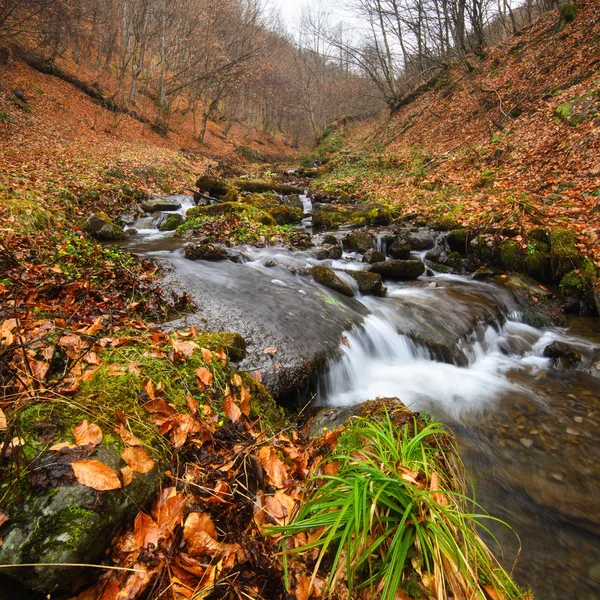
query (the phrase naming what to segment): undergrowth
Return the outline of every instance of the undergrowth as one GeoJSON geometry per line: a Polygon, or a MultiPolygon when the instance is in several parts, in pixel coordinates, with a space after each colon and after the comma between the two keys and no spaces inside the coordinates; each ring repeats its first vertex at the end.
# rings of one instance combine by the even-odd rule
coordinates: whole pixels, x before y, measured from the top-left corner
{"type": "Polygon", "coordinates": [[[467,599],[501,597],[507,600],[528,598],[498,563],[477,533],[477,527],[488,530],[481,522],[492,517],[471,512],[474,502],[466,497],[464,471],[448,432],[438,423],[431,421],[425,426],[416,420],[399,428],[388,410],[379,418],[357,418],[347,426],[328,462],[335,474],[319,476],[312,481],[313,488],[294,521],[289,525],[270,529],[284,535],[286,565],[295,555],[312,556],[314,561],[313,583],[318,575],[326,578],[325,597],[345,597],[338,593],[341,585],[347,586],[349,597],[396,599],[400,590],[412,597],[458,598],[467,599]]]}

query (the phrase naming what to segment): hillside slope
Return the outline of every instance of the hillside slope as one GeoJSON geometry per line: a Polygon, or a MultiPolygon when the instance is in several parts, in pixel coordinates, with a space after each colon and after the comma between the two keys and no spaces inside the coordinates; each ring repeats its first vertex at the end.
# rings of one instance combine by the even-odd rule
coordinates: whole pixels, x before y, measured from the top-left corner
{"type": "Polygon", "coordinates": [[[373,132],[373,125],[352,123],[329,133],[326,143],[335,148],[343,144],[340,135],[350,144],[350,152],[342,152],[318,184],[329,193],[344,191],[353,196],[390,202],[405,216],[443,218],[471,227],[485,227],[499,231],[516,228],[542,224],[552,227],[567,227],[577,232],[579,249],[593,256],[600,266],[600,54],[600,4],[588,0],[580,3],[576,20],[560,30],[558,11],[547,13],[527,28],[490,49],[484,57],[469,57],[473,71],[457,65],[432,80],[428,90],[406,105],[373,132]]]}

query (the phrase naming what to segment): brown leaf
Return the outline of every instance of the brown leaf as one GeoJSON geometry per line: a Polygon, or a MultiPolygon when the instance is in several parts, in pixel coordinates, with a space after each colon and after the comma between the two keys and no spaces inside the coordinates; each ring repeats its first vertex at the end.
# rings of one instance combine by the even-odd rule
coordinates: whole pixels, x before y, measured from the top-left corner
{"type": "Polygon", "coordinates": [[[197,412],[198,406],[198,401],[189,394],[187,394],[186,397],[186,402],[191,413],[194,414],[197,412]]]}
{"type": "Polygon", "coordinates": [[[264,355],[265,354],[267,354],[272,356],[278,352],[278,348],[274,347],[268,347],[263,350],[264,355]]]}
{"type": "Polygon", "coordinates": [[[232,379],[232,383],[237,387],[243,386],[242,385],[242,381],[241,377],[237,372],[232,379]]]}
{"type": "Polygon", "coordinates": [[[1,508],[0,510],[0,527],[5,523],[10,520],[10,518],[1,508]]]}
{"type": "Polygon", "coordinates": [[[79,447],[75,444],[73,444],[66,442],[62,442],[53,445],[48,449],[52,451],[57,451],[61,450],[65,448],[71,449],[79,447]]]}
{"type": "Polygon", "coordinates": [[[103,323],[103,317],[99,316],[94,323],[94,324],[89,327],[82,332],[85,333],[89,335],[92,335],[96,333],[100,330],[102,329],[103,323]]]}
{"type": "Polygon", "coordinates": [[[198,346],[195,342],[189,341],[179,341],[171,338],[171,344],[175,351],[180,354],[189,359],[193,354],[194,350],[198,348],[198,346]]]}
{"type": "Polygon", "coordinates": [[[137,516],[134,523],[134,538],[136,546],[143,549],[151,545],[157,548],[161,533],[158,524],[148,515],[146,513],[140,512],[137,516]]]}
{"type": "Polygon", "coordinates": [[[234,398],[230,395],[225,397],[223,402],[223,406],[226,416],[230,418],[233,423],[237,422],[240,418],[242,413],[240,409],[235,402],[234,398]]]}
{"type": "Polygon", "coordinates": [[[171,534],[174,528],[182,521],[185,504],[185,499],[182,493],[176,493],[175,488],[168,488],[162,492],[161,496],[154,507],[152,513],[161,531],[165,536],[171,534]]]}
{"type": "Polygon", "coordinates": [[[96,490],[103,491],[117,489],[121,489],[121,484],[115,471],[108,466],[97,460],[80,460],[70,463],[75,475],[79,483],[96,490]]]}
{"type": "Polygon", "coordinates": [[[196,374],[201,382],[207,386],[211,386],[213,379],[213,374],[205,367],[201,367],[196,370],[196,374]]]}
{"type": "Polygon", "coordinates": [[[125,487],[129,485],[133,480],[133,472],[132,470],[129,466],[125,465],[127,466],[121,468],[120,471],[123,482],[123,487],[125,487]]]}
{"type": "Polygon", "coordinates": [[[217,537],[217,531],[215,526],[210,517],[207,513],[199,512],[194,512],[189,514],[185,522],[184,529],[184,539],[188,542],[193,544],[193,539],[197,536],[199,532],[203,532],[207,534],[216,541],[217,537]]]}
{"type": "Polygon", "coordinates": [[[142,373],[138,367],[143,363],[140,362],[130,362],[128,365],[128,372],[137,376],[142,376],[142,373]]]}
{"type": "Polygon", "coordinates": [[[132,470],[134,472],[145,474],[149,472],[153,469],[155,464],[148,454],[143,448],[135,447],[124,448],[122,454],[122,458],[132,470]]]}
{"type": "Polygon", "coordinates": [[[76,443],[81,446],[90,445],[96,446],[102,442],[103,436],[101,428],[98,425],[91,423],[85,418],[83,421],[73,428],[72,432],[74,436],[76,443]]]}
{"type": "Polygon", "coordinates": [[[143,446],[143,442],[139,439],[132,433],[122,424],[118,425],[120,426],[114,428],[114,431],[120,436],[124,443],[130,446],[143,446]]]}
{"type": "Polygon", "coordinates": [[[201,348],[203,359],[207,364],[211,364],[213,359],[213,354],[210,350],[205,348],[201,348]]]}
{"type": "Polygon", "coordinates": [[[7,430],[7,420],[4,412],[0,407],[0,431],[4,431],[7,430]]]}
{"type": "Polygon", "coordinates": [[[220,362],[223,366],[226,366],[227,362],[227,355],[223,348],[219,347],[218,347],[216,351],[216,354],[220,362]]]}
{"type": "Polygon", "coordinates": [[[271,446],[263,446],[258,452],[258,457],[273,486],[279,488],[283,488],[288,477],[288,473],[284,463],[278,456],[276,451],[271,446]]]}
{"type": "Polygon", "coordinates": [[[244,415],[249,416],[251,411],[251,401],[252,397],[246,387],[242,385],[240,393],[240,406],[241,410],[244,415]]]}

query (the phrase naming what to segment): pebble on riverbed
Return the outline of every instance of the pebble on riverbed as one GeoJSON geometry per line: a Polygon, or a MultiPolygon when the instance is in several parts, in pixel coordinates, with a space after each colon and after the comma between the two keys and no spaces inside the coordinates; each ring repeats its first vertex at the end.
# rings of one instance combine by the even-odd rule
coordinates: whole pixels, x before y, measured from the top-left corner
{"type": "Polygon", "coordinates": [[[526,438],[522,438],[521,437],[520,442],[524,447],[528,449],[532,447],[534,443],[533,440],[526,438]]]}

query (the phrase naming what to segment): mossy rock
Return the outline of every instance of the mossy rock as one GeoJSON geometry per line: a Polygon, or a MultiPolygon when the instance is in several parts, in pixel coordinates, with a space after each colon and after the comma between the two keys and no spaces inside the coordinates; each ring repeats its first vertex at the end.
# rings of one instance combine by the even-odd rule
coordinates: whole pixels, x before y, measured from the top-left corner
{"type": "Polygon", "coordinates": [[[391,279],[404,280],[412,280],[416,279],[425,272],[425,266],[421,261],[415,260],[388,260],[388,261],[371,264],[369,271],[391,279]]]}
{"type": "Polygon", "coordinates": [[[562,294],[568,297],[576,299],[582,303],[583,312],[588,313],[595,313],[595,295],[597,280],[597,273],[595,265],[589,258],[585,258],[582,263],[580,268],[571,271],[564,275],[560,282],[560,289],[562,294]]]}
{"type": "Polygon", "coordinates": [[[161,222],[158,228],[160,232],[174,231],[184,222],[184,218],[179,214],[170,214],[161,222]]]}
{"type": "Polygon", "coordinates": [[[502,267],[510,271],[521,271],[523,264],[523,256],[521,246],[519,243],[513,240],[504,240],[499,247],[500,260],[502,267]]]}
{"type": "Polygon", "coordinates": [[[444,215],[432,224],[432,228],[439,231],[449,231],[457,229],[459,224],[453,215],[449,214],[444,215]]]}
{"type": "Polygon", "coordinates": [[[527,237],[528,241],[533,242],[539,242],[550,245],[550,234],[549,229],[541,227],[535,227],[530,229],[527,233],[527,237]]]}
{"type": "Polygon", "coordinates": [[[447,243],[449,247],[452,252],[457,252],[462,255],[467,254],[469,237],[469,233],[467,229],[462,228],[453,230],[449,233],[446,239],[447,243]]]}
{"type": "Polygon", "coordinates": [[[457,252],[451,252],[447,258],[446,264],[452,269],[460,273],[463,267],[463,263],[461,257],[461,255],[457,252]]]}
{"type": "Polygon", "coordinates": [[[101,241],[117,241],[127,239],[129,236],[120,226],[116,224],[103,212],[99,212],[91,215],[82,223],[82,230],[95,239],[101,241]]]}
{"type": "Polygon", "coordinates": [[[470,249],[473,255],[473,257],[476,263],[481,266],[488,266],[491,264],[494,252],[493,251],[493,246],[490,239],[480,235],[473,239],[470,244],[470,249]]]}
{"type": "Polygon", "coordinates": [[[523,266],[524,272],[533,278],[539,281],[544,282],[548,281],[550,276],[550,246],[546,243],[539,241],[531,241],[528,245],[527,249],[523,258],[523,266]]]}
{"type": "Polygon", "coordinates": [[[402,260],[406,260],[410,258],[411,247],[409,243],[403,237],[397,236],[393,241],[387,249],[388,254],[395,259],[402,260]]]}
{"type": "Polygon", "coordinates": [[[296,224],[301,222],[303,217],[303,210],[289,206],[280,205],[273,208],[268,212],[275,220],[278,225],[296,224]]]}
{"type": "Polygon", "coordinates": [[[248,390],[252,396],[250,418],[254,419],[259,418],[263,429],[271,432],[278,433],[289,426],[284,410],[279,406],[265,386],[256,380],[248,372],[240,372],[243,384],[248,390]]]}
{"type": "Polygon", "coordinates": [[[237,155],[245,159],[250,162],[265,162],[266,160],[264,155],[259,151],[252,148],[248,146],[243,145],[236,147],[235,152],[237,155]]]}
{"type": "Polygon", "coordinates": [[[315,266],[310,270],[314,280],[322,285],[340,293],[346,296],[353,297],[354,295],[354,291],[351,286],[341,280],[332,269],[324,266],[315,266]]]}
{"type": "Polygon", "coordinates": [[[353,226],[376,225],[386,225],[390,223],[392,218],[389,208],[382,205],[375,205],[371,204],[363,205],[335,205],[315,203],[312,210],[313,226],[321,228],[335,228],[345,225],[353,226]]]}
{"type": "Polygon", "coordinates": [[[241,191],[256,193],[272,192],[284,195],[299,194],[303,194],[304,190],[299,187],[287,184],[282,184],[268,181],[239,179],[234,182],[235,187],[241,191]]]}
{"type": "MultiPolygon", "coordinates": [[[[137,513],[153,500],[161,486],[162,468],[158,462],[148,474],[137,474],[132,483],[123,489],[99,492],[78,483],[74,478],[70,464],[74,460],[81,458],[81,449],[57,451],[43,451],[31,465],[29,481],[23,476],[4,491],[3,508],[11,518],[2,529],[3,543],[0,549],[0,564],[42,563],[47,564],[99,564],[114,536],[123,526],[129,524],[137,513]],[[54,475],[60,474],[59,478],[51,479],[45,487],[41,485],[44,466],[54,475]]],[[[22,582],[27,588],[53,595],[56,590],[65,590],[84,573],[83,569],[75,567],[42,566],[31,568],[4,569],[3,574],[22,582]]],[[[110,444],[100,446],[85,458],[99,461],[117,471],[125,464],[120,455],[120,447],[110,444]]]]}
{"type": "Polygon", "coordinates": [[[373,236],[370,232],[363,230],[356,230],[351,232],[343,238],[343,246],[346,251],[353,252],[357,252],[363,254],[373,248],[374,242],[373,236]]]}
{"type": "Polygon", "coordinates": [[[230,182],[224,179],[209,175],[205,175],[198,178],[196,185],[201,191],[207,193],[207,194],[216,198],[223,198],[227,195],[227,201],[233,201],[237,200],[237,192],[230,182]]]}
{"type": "Polygon", "coordinates": [[[578,6],[574,3],[568,3],[561,7],[559,21],[558,26],[559,30],[564,29],[568,25],[575,21],[578,13],[578,6]]]}
{"type": "Polygon", "coordinates": [[[567,229],[557,229],[550,232],[550,251],[552,276],[555,281],[561,281],[566,274],[574,269],[578,268],[581,262],[580,256],[575,244],[576,240],[574,233],[567,229]]]}
{"type": "Polygon", "coordinates": [[[385,296],[387,292],[387,288],[384,287],[381,276],[375,273],[359,270],[351,270],[345,272],[349,275],[358,283],[360,293],[364,295],[372,295],[381,297],[385,296]]]}
{"type": "Polygon", "coordinates": [[[198,337],[197,342],[208,349],[215,350],[219,347],[223,348],[231,361],[238,362],[244,359],[247,353],[247,342],[240,333],[236,332],[216,332],[218,333],[202,334],[198,337]]]}
{"type": "Polygon", "coordinates": [[[190,208],[187,212],[186,217],[186,221],[192,220],[199,217],[210,217],[224,215],[245,215],[254,220],[262,224],[270,226],[278,225],[275,219],[272,215],[241,202],[221,202],[223,203],[205,206],[198,206],[190,208]]]}
{"type": "Polygon", "coordinates": [[[450,266],[439,263],[431,263],[430,268],[431,266],[431,269],[437,272],[445,274],[450,274],[454,272],[454,269],[450,266]]]}

